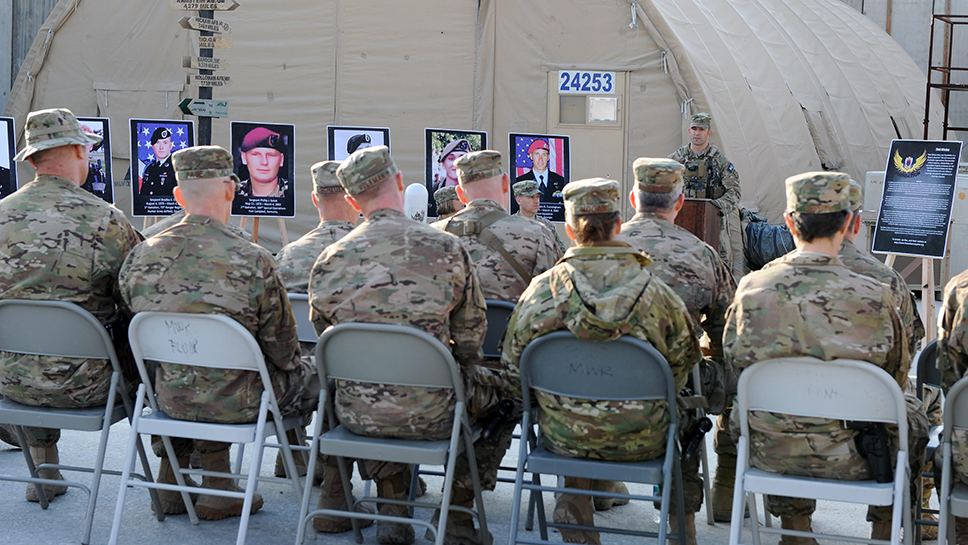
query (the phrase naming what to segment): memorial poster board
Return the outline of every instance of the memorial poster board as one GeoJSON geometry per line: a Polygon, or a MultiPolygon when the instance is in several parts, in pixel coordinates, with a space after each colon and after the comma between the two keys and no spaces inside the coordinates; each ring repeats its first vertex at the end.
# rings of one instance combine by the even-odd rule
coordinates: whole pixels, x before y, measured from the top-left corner
{"type": "Polygon", "coordinates": [[[158,217],[170,215],[181,210],[173,195],[173,189],[177,184],[171,162],[171,154],[175,152],[195,145],[194,120],[172,120],[130,119],[130,159],[132,178],[132,215],[136,217],[158,217]]]}
{"type": "Polygon", "coordinates": [[[230,127],[234,169],[240,180],[232,206],[232,215],[237,216],[290,218],[295,216],[294,147],[294,125],[252,122],[232,121],[230,127]]]}
{"type": "Polygon", "coordinates": [[[17,169],[13,159],[16,155],[16,145],[14,127],[14,118],[10,117],[0,117],[0,200],[18,190],[17,177],[17,169]]]}
{"type": "MultiPolygon", "coordinates": [[[[564,222],[563,188],[570,180],[570,136],[539,134],[509,133],[509,149],[513,152],[511,175],[513,184],[520,181],[531,180],[538,182],[541,193],[538,215],[552,221],[564,222]]],[[[517,212],[518,206],[512,189],[510,201],[511,213],[517,212]]]]}
{"type": "Polygon", "coordinates": [[[109,118],[87,117],[77,117],[84,132],[97,135],[102,137],[101,143],[89,147],[89,169],[87,178],[81,188],[109,203],[114,204],[112,165],[112,144],[110,130],[110,122],[109,118]]]}
{"type": "Polygon", "coordinates": [[[438,217],[434,195],[435,191],[446,186],[454,186],[458,185],[456,169],[454,162],[460,157],[471,152],[487,149],[487,132],[483,131],[425,128],[425,182],[428,193],[428,202],[427,217],[438,217]]]}
{"type": "Polygon", "coordinates": [[[945,252],[962,141],[893,140],[889,154],[873,243],[873,252],[928,258],[943,258],[945,252]]]}

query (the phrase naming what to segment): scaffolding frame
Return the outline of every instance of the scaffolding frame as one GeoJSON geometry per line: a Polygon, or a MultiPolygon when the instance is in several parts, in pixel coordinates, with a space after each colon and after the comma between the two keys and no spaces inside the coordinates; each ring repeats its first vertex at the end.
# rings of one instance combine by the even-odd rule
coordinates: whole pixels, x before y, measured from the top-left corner
{"type": "Polygon", "coordinates": [[[949,121],[950,95],[951,91],[968,91],[968,84],[951,84],[951,77],[953,72],[968,72],[968,67],[960,67],[952,66],[952,59],[954,36],[956,27],[968,24],[968,15],[934,14],[931,23],[925,105],[924,132],[923,137],[926,141],[929,137],[929,126],[932,89],[937,89],[941,91],[941,100],[944,110],[942,140],[948,140],[948,132],[953,131],[968,131],[968,127],[950,126],[949,121]],[[934,66],[935,40],[935,26],[939,20],[944,26],[944,37],[941,45],[942,53],[942,63],[938,66],[934,66]],[[941,74],[941,82],[937,83],[933,82],[935,73],[941,74]]]}

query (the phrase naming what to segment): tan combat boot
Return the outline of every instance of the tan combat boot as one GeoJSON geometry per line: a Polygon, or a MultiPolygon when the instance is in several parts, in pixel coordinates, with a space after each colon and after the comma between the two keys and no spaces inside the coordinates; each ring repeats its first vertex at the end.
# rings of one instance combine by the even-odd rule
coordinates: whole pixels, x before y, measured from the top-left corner
{"type": "MultiPolygon", "coordinates": [[[[201,495],[194,506],[199,519],[210,520],[219,520],[229,517],[241,515],[244,502],[243,498],[236,498],[208,495],[201,495]]],[[[231,472],[229,454],[229,448],[212,453],[201,453],[202,470],[227,473],[231,472]]],[[[243,492],[232,480],[227,478],[203,476],[202,488],[243,492]]],[[[254,493],[250,514],[257,512],[263,505],[263,497],[258,493],[254,493]]]]}
{"type": "Polygon", "coordinates": [[[21,448],[19,440],[14,430],[14,426],[9,424],[0,424],[0,441],[1,441],[17,448],[21,448]]]}
{"type": "MultiPolygon", "coordinates": [[[[695,519],[695,513],[688,513],[684,515],[685,538],[685,545],[697,545],[695,519]]],[[[678,523],[677,516],[673,514],[669,514],[669,532],[674,533],[678,533],[678,523]]]]}
{"type": "MultiPolygon", "coordinates": [[[[180,492],[158,489],[157,493],[162,506],[163,513],[167,515],[175,515],[187,513],[187,509],[182,496],[180,492]]],[[[174,470],[167,456],[163,456],[156,480],[157,483],[166,484],[177,485],[174,470]]],[[[189,462],[189,456],[177,457],[177,462],[180,468],[187,469],[189,462]]],[[[189,476],[183,475],[186,485],[194,487],[199,486],[189,476]]],[[[197,494],[191,494],[190,498],[194,504],[197,499],[197,494]]],[[[154,513],[155,507],[154,503],[151,503],[151,508],[154,513]]]]}
{"type": "MultiPolygon", "coordinates": [[[[486,540],[482,536],[481,531],[474,526],[474,516],[453,509],[449,511],[447,524],[444,537],[444,545],[491,545],[493,538],[489,531],[486,540]]],[[[474,499],[474,491],[455,487],[451,499],[451,506],[459,506],[473,509],[474,499]]],[[[438,508],[432,517],[431,524],[439,526],[440,512],[438,508]]],[[[433,533],[429,529],[424,536],[428,541],[434,541],[433,533]]]]}
{"type": "MultiPolygon", "coordinates": [[[[629,494],[629,492],[626,486],[623,482],[619,481],[593,480],[592,485],[593,490],[611,493],[629,494]]],[[[596,511],[605,511],[614,506],[621,506],[629,503],[628,499],[605,497],[593,497],[593,503],[596,511]]]]}
{"type": "MultiPolygon", "coordinates": [[[[594,526],[594,508],[590,496],[563,493],[558,496],[553,516],[553,522],[589,526],[594,526]]],[[[563,540],[567,543],[578,543],[596,545],[601,545],[599,532],[559,528],[563,540]]],[[[565,477],[565,487],[587,490],[592,490],[592,479],[565,477]]]]}
{"type": "MultiPolygon", "coordinates": [[[[29,452],[36,467],[42,464],[59,464],[59,457],[56,444],[46,447],[29,447],[29,452]]],[[[68,486],[48,485],[42,486],[45,495],[48,502],[52,501],[55,497],[65,494],[68,486]]],[[[65,480],[58,469],[45,469],[37,470],[38,477],[46,479],[57,480],[65,480]]],[[[27,501],[32,502],[38,502],[40,501],[35,484],[28,484],[25,496],[27,501]]]]}
{"type": "Polygon", "coordinates": [[[891,540],[891,531],[892,521],[886,522],[876,522],[872,523],[871,539],[887,540],[891,540]]]}
{"type": "MultiPolygon", "coordinates": [[[[317,467],[322,467],[322,482],[321,493],[316,509],[348,510],[344,487],[338,467],[325,464],[317,464],[317,467]]],[[[339,533],[348,531],[352,529],[352,522],[350,518],[324,515],[316,515],[313,520],[313,527],[317,532],[330,533],[339,533]]],[[[357,512],[374,514],[375,510],[372,505],[362,504],[356,508],[357,512]]],[[[361,519],[359,523],[361,528],[366,528],[372,525],[374,521],[361,519]]],[[[352,492],[352,483],[349,483],[349,487],[352,492]]]]}
{"type": "Polygon", "coordinates": [[[968,545],[968,518],[964,518],[956,517],[954,520],[955,524],[954,527],[954,531],[957,545],[968,545]]]}
{"type": "MultiPolygon", "coordinates": [[[[415,539],[415,533],[413,527],[409,524],[378,521],[377,526],[377,542],[383,545],[411,545],[415,539]]],[[[387,478],[376,480],[378,497],[401,500],[407,500],[410,478],[410,471],[404,471],[387,478]]],[[[405,517],[409,518],[407,507],[388,504],[378,504],[379,512],[382,515],[405,517]]]]}
{"type": "MultiPolygon", "coordinates": [[[[712,484],[711,495],[713,514],[713,521],[718,522],[731,522],[736,467],[737,463],[737,456],[725,454],[718,456],[716,469],[712,484]]],[[[744,518],[749,518],[748,506],[744,506],[744,518]]]]}
{"type": "MultiPolygon", "coordinates": [[[[929,477],[922,477],[922,489],[921,500],[922,510],[921,519],[930,521],[939,522],[936,514],[924,512],[924,510],[931,509],[930,500],[934,486],[934,480],[929,477]]],[[[938,526],[921,525],[921,532],[922,540],[929,541],[938,539],[938,526]]],[[[923,472],[931,472],[933,467],[932,462],[928,461],[923,468],[923,472]]]]}
{"type": "MultiPolygon", "coordinates": [[[[808,532],[812,532],[811,524],[811,520],[809,516],[801,516],[799,517],[781,517],[781,528],[786,529],[808,532]]],[[[815,539],[783,535],[778,545],[819,545],[815,539]]]]}

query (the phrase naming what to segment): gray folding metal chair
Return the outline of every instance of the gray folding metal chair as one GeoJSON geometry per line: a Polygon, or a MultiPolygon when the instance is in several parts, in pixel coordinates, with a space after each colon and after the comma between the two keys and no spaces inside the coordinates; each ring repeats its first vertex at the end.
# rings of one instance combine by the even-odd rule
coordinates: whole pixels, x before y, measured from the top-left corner
{"type": "Polygon", "coordinates": [[[911,543],[913,532],[909,502],[908,426],[904,395],[895,378],[882,369],[868,362],[843,359],[824,361],[811,357],[792,357],[762,361],[744,369],[740,375],[736,401],[741,433],[737,446],[738,458],[730,532],[730,545],[739,545],[742,528],[744,504],[749,504],[753,545],[760,545],[759,532],[863,543],[886,543],[879,540],[759,526],[754,494],[767,494],[872,505],[893,505],[892,545],[899,545],[902,528],[905,544],[911,543]],[[835,480],[779,474],[751,467],[750,462],[751,442],[748,416],[751,410],[814,418],[895,424],[898,428],[898,448],[893,482],[835,480]]]}
{"type": "Polygon", "coordinates": [[[255,339],[241,324],[227,316],[156,312],[141,312],[133,318],[128,330],[131,347],[143,382],[138,391],[128,449],[110,539],[110,545],[117,544],[127,488],[133,486],[181,492],[192,524],[198,524],[198,518],[190,498],[191,493],[240,498],[244,500],[236,545],[244,544],[254,495],[260,481],[292,484],[298,497],[303,493],[292,453],[285,431],[302,426],[303,417],[297,416],[283,419],[260,347],[255,339]],[[151,380],[146,367],[146,360],[200,367],[249,371],[260,374],[263,387],[257,422],[242,424],[224,424],[180,420],[169,417],[158,406],[151,380]],[[200,439],[230,443],[255,443],[248,474],[214,472],[180,468],[170,437],[200,439]],[[128,478],[134,462],[134,445],[141,433],[161,436],[178,485],[134,481],[128,478]],[[184,479],[186,474],[231,478],[247,478],[244,492],[206,489],[187,486],[184,479]],[[289,478],[261,476],[260,472],[264,450],[267,446],[281,449],[289,478]],[[274,435],[279,443],[268,443],[265,438],[274,435]],[[147,405],[152,410],[148,413],[143,412],[147,405]]]}
{"type": "Polygon", "coordinates": [[[288,296],[297,324],[297,330],[298,340],[301,342],[315,343],[318,339],[313,324],[309,318],[309,313],[310,307],[308,294],[289,293],[288,296]]]}
{"type": "MultiPolygon", "coordinates": [[[[132,415],[132,401],[128,395],[112,340],[103,325],[91,314],[73,303],[58,301],[20,300],[1,300],[0,305],[0,350],[23,354],[80,358],[95,358],[109,360],[112,366],[111,386],[105,406],[81,409],[36,407],[19,404],[7,398],[0,399],[0,423],[14,424],[30,474],[27,478],[0,474],[0,480],[32,483],[36,486],[42,509],[47,509],[48,503],[42,488],[43,484],[77,487],[85,491],[89,497],[81,543],[85,545],[89,544],[101,474],[120,475],[119,471],[104,470],[103,465],[110,427],[115,423],[132,415]],[[22,426],[101,432],[95,461],[92,467],[46,464],[36,468],[28,450],[22,426]],[[39,467],[94,473],[90,487],[75,481],[53,481],[36,477],[39,467]]],[[[146,476],[138,474],[137,478],[151,480],[150,467],[141,441],[136,445],[146,476]]],[[[153,493],[152,499],[159,508],[158,496],[153,493]]],[[[164,518],[160,507],[157,511],[159,520],[164,518]]]]}
{"type": "MultiPolygon", "coordinates": [[[[520,442],[509,541],[511,545],[522,543],[532,545],[547,542],[518,538],[518,521],[523,490],[557,491],[589,496],[603,496],[660,502],[660,524],[657,532],[605,527],[547,523],[552,527],[659,538],[660,545],[685,535],[681,475],[677,437],[678,423],[675,386],[671,369],[663,356],[648,343],[626,336],[610,342],[596,342],[579,340],[566,330],[540,336],[525,348],[520,361],[521,388],[525,407],[531,406],[531,389],[572,398],[611,401],[666,401],[669,408],[669,426],[665,436],[666,454],[656,459],[636,462],[621,462],[567,457],[554,454],[543,445],[539,428],[537,447],[530,449],[525,441],[520,442]],[[524,482],[524,471],[535,473],[661,485],[661,495],[606,494],[598,491],[546,486],[524,482]],[[678,529],[674,536],[666,532],[673,481],[675,486],[678,529]]],[[[523,425],[526,429],[531,423],[530,411],[524,411],[523,425]]],[[[544,507],[538,504],[539,513],[544,507]]]]}
{"type": "MultiPolygon", "coordinates": [[[[968,488],[954,472],[952,457],[953,453],[952,434],[956,431],[964,431],[968,429],[968,378],[962,378],[946,394],[944,409],[943,431],[941,445],[943,458],[941,483],[939,529],[939,543],[956,543],[953,517],[968,518],[968,488]]],[[[959,446],[960,450],[965,448],[964,444],[959,446]]]]}
{"type": "MultiPolygon", "coordinates": [[[[465,410],[466,400],[461,373],[449,350],[435,338],[420,330],[408,326],[360,323],[345,323],[328,328],[319,338],[316,351],[316,363],[321,382],[326,385],[331,379],[391,385],[452,389],[456,400],[452,430],[448,440],[419,441],[356,435],[337,422],[333,406],[325,388],[321,392],[306,478],[311,478],[320,453],[337,457],[340,473],[344,482],[349,482],[350,477],[344,458],[351,458],[398,462],[404,464],[443,465],[445,469],[443,497],[440,504],[407,500],[379,499],[380,503],[440,509],[439,526],[435,526],[425,521],[402,517],[356,512],[350,487],[344,487],[349,511],[323,509],[309,512],[310,487],[306,486],[303,494],[296,545],[303,543],[306,526],[316,514],[352,518],[357,543],[362,542],[358,519],[369,519],[419,525],[434,532],[436,545],[442,545],[450,509],[456,509],[477,517],[482,535],[488,534],[473,443],[474,435],[465,410]],[[462,451],[468,457],[477,510],[450,505],[457,455],[462,451]],[[331,430],[322,433],[322,418],[327,418],[331,430]]],[[[355,502],[376,502],[376,498],[364,497],[355,502]]]]}

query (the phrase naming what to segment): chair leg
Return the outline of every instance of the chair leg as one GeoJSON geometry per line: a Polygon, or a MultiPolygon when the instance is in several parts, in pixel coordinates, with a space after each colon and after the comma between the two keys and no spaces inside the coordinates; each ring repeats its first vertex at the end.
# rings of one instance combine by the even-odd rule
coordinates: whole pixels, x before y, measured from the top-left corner
{"type": "MultiPolygon", "coordinates": [[[[751,540],[753,545],[760,545],[759,522],[756,506],[756,494],[748,494],[747,496],[749,503],[751,526],[751,540]]],[[[765,512],[765,517],[770,517],[769,513],[765,512]]]]}
{"type": "MultiPolygon", "coordinates": [[[[257,422],[255,437],[257,442],[253,448],[254,452],[251,458],[249,471],[247,478],[237,540],[237,545],[244,545],[254,496],[258,486],[263,455],[265,451],[265,428],[268,416],[268,392],[264,391],[262,397],[259,418],[257,422]]],[[[298,482],[298,472],[295,472],[295,465],[292,459],[291,453],[288,449],[288,444],[284,429],[281,429],[281,423],[277,422],[276,432],[281,432],[281,437],[277,437],[285,452],[288,452],[288,469],[295,478],[297,492],[299,491],[298,482]]]]}
{"type": "Polygon", "coordinates": [[[118,378],[116,374],[113,378],[113,383],[106,403],[105,414],[94,467],[92,483],[88,500],[89,500],[85,520],[85,526],[84,535],[81,542],[82,545],[89,545],[97,497],[100,485],[100,480],[103,470],[104,458],[111,425],[111,415],[115,402],[118,385],[117,384],[118,378]]]}
{"type": "Polygon", "coordinates": [[[177,461],[177,457],[169,436],[161,436],[165,450],[165,454],[168,456],[172,471],[178,485],[185,488],[179,493],[181,493],[190,521],[194,525],[199,524],[199,520],[195,511],[194,505],[191,500],[190,495],[187,489],[187,485],[181,472],[181,468],[177,461]]]}
{"type": "MultiPolygon", "coordinates": [[[[675,482],[675,493],[677,520],[678,525],[677,532],[677,542],[681,545],[686,542],[684,508],[684,500],[680,458],[677,450],[673,463],[673,475],[675,482]]],[[[667,521],[663,520],[661,524],[665,525],[667,521]]]]}
{"type": "MultiPolygon", "coordinates": [[[[136,442],[137,453],[142,465],[146,482],[153,482],[154,480],[142,439],[138,434],[136,442]]],[[[165,515],[163,511],[160,498],[157,489],[148,487],[150,499],[155,509],[155,514],[158,521],[165,521],[165,515]]]]}
{"type": "MultiPolygon", "coordinates": [[[[342,482],[347,505],[350,510],[355,510],[354,502],[351,488],[351,484],[352,475],[347,466],[345,457],[337,457],[337,463],[342,482]]],[[[351,524],[354,534],[355,539],[357,543],[362,543],[363,541],[359,519],[355,518],[350,518],[351,524]]]]}
{"type": "MultiPolygon", "coordinates": [[[[412,502],[415,501],[416,491],[419,486],[419,464],[413,464],[410,466],[411,474],[411,481],[409,486],[408,501],[412,502]]],[[[414,508],[412,504],[407,507],[409,516],[412,517],[414,512],[414,508]]]]}
{"type": "Polygon", "coordinates": [[[464,428],[465,450],[465,455],[467,456],[475,497],[477,517],[484,545],[491,545],[488,538],[490,534],[488,531],[479,473],[479,469],[477,466],[476,457],[470,433],[470,426],[468,425],[464,428]]]}
{"type": "MultiPolygon", "coordinates": [[[[138,428],[141,410],[143,406],[145,395],[145,385],[140,385],[138,392],[136,410],[133,415],[127,448],[125,454],[125,461],[123,465],[117,502],[108,545],[117,545],[118,537],[129,479],[135,463],[134,452],[136,443],[141,444],[138,428]]],[[[156,505],[158,511],[161,512],[159,501],[156,505]]],[[[147,470],[146,464],[146,475],[150,475],[147,470]]]]}
{"type": "Polygon", "coordinates": [[[309,457],[307,464],[307,471],[306,480],[301,500],[299,522],[297,529],[296,545],[302,545],[304,541],[310,502],[312,494],[312,481],[319,455],[318,446],[319,437],[321,436],[322,419],[324,414],[321,404],[317,413],[319,415],[314,426],[313,439],[310,446],[309,457]]]}
{"type": "Polygon", "coordinates": [[[700,462],[702,474],[704,493],[704,499],[707,515],[707,525],[714,526],[715,522],[712,512],[713,512],[712,497],[711,474],[707,449],[707,445],[704,440],[699,448],[700,462]]]}

